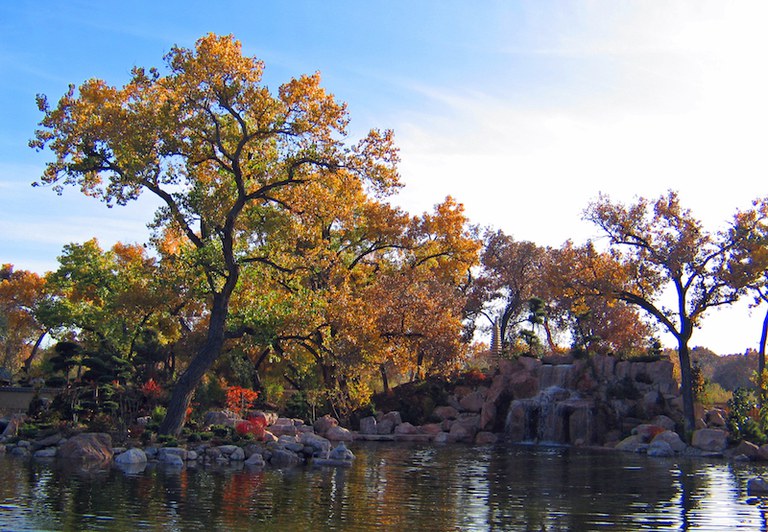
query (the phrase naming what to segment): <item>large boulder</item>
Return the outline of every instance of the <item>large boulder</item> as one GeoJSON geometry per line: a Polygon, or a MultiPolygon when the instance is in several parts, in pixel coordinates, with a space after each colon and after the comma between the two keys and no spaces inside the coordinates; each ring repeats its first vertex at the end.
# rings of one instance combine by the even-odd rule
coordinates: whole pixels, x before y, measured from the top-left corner
{"type": "Polygon", "coordinates": [[[456,419],[459,415],[459,411],[455,408],[451,406],[439,406],[434,409],[433,416],[434,417],[441,421],[448,419],[456,419]]]}
{"type": "Polygon", "coordinates": [[[272,466],[280,468],[292,467],[298,465],[301,461],[300,457],[295,453],[287,449],[277,448],[272,451],[270,459],[270,462],[272,466]]]}
{"type": "Polygon", "coordinates": [[[234,427],[236,423],[241,420],[238,417],[227,411],[210,411],[205,414],[203,425],[209,427],[215,425],[221,425],[234,427]]]}
{"type": "Polygon", "coordinates": [[[669,430],[663,432],[656,435],[651,442],[651,444],[660,441],[667,443],[674,452],[679,453],[683,452],[688,446],[685,444],[677,433],[669,430]]]}
{"type": "Polygon", "coordinates": [[[145,463],[147,462],[147,458],[146,454],[142,449],[136,448],[131,448],[120,454],[114,457],[115,463],[119,465],[133,465],[145,463]]]}
{"type": "Polygon", "coordinates": [[[484,395],[478,391],[474,391],[466,395],[459,400],[459,403],[464,411],[469,412],[475,413],[479,413],[481,410],[485,401],[484,395]]]}
{"type": "Polygon", "coordinates": [[[315,432],[321,436],[325,436],[330,429],[339,425],[338,420],[331,416],[327,414],[315,420],[313,426],[315,432]]]}
{"type": "Polygon", "coordinates": [[[666,441],[660,440],[654,440],[649,446],[647,450],[647,455],[653,457],[671,457],[675,455],[675,452],[672,448],[666,441]]]}
{"type": "Polygon", "coordinates": [[[397,434],[409,435],[414,434],[418,434],[419,430],[409,422],[405,422],[395,427],[394,433],[397,434]]]}
{"type": "Polygon", "coordinates": [[[370,435],[377,434],[377,422],[376,418],[372,416],[361,418],[360,422],[360,426],[359,433],[364,434],[370,435]]]}
{"type": "Polygon", "coordinates": [[[719,429],[700,429],[693,432],[692,441],[692,446],[701,450],[711,452],[721,452],[725,450],[727,446],[727,432],[719,429]]]}
{"type": "Polygon", "coordinates": [[[83,433],[72,437],[58,447],[58,457],[67,460],[107,462],[111,461],[113,457],[112,442],[111,435],[104,433],[83,433]]]}
{"type": "Polygon", "coordinates": [[[245,460],[244,465],[249,466],[255,468],[262,468],[266,465],[262,454],[258,453],[253,453],[245,460]]]}
{"type": "Polygon", "coordinates": [[[648,447],[648,444],[644,442],[642,437],[639,435],[631,435],[620,442],[616,445],[615,449],[620,451],[629,452],[635,452],[637,453],[646,451],[648,447]]]}
{"type": "Polygon", "coordinates": [[[325,456],[330,452],[331,446],[331,442],[327,439],[312,433],[301,433],[299,442],[306,447],[311,448],[313,456],[325,456]]]}
{"type": "Polygon", "coordinates": [[[326,432],[325,436],[328,440],[333,441],[352,441],[354,437],[353,433],[347,429],[339,426],[333,426],[326,432]]]}
{"type": "Polygon", "coordinates": [[[732,452],[732,456],[737,456],[741,455],[745,456],[750,460],[755,460],[759,459],[760,452],[760,448],[756,445],[750,442],[746,441],[742,441],[734,448],[732,452]]]}

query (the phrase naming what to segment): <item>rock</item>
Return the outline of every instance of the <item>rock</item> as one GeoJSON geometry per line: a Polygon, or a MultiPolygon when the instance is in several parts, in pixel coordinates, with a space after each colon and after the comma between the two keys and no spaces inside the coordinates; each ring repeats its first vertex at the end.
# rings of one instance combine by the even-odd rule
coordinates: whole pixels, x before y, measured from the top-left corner
{"type": "Polygon", "coordinates": [[[421,433],[431,435],[435,435],[442,432],[442,428],[440,424],[432,423],[421,426],[420,431],[421,433]]]}
{"type": "Polygon", "coordinates": [[[241,447],[237,447],[230,455],[229,453],[229,460],[235,462],[240,462],[245,460],[245,455],[244,451],[241,447]]]}
{"type": "Polygon", "coordinates": [[[321,436],[325,436],[330,429],[339,425],[338,420],[327,414],[315,420],[313,425],[315,432],[321,436]]]}
{"type": "Polygon", "coordinates": [[[454,443],[458,440],[456,438],[453,434],[446,432],[440,432],[434,436],[434,442],[439,444],[454,443]]]}
{"type": "Polygon", "coordinates": [[[732,453],[735,457],[739,455],[744,455],[750,460],[758,460],[760,453],[760,448],[756,445],[750,442],[746,441],[742,441],[733,449],[732,453]]]}
{"type": "Polygon", "coordinates": [[[9,455],[17,457],[26,458],[31,455],[29,448],[16,446],[11,449],[9,455]]]}
{"type": "Polygon", "coordinates": [[[360,423],[360,428],[359,432],[362,434],[377,434],[377,422],[376,418],[372,416],[361,418],[360,423]]]}
{"type": "Polygon", "coordinates": [[[475,413],[479,413],[481,410],[485,401],[484,395],[478,391],[474,391],[466,395],[460,399],[459,403],[464,411],[469,412],[475,413]]]}
{"type": "Polygon", "coordinates": [[[642,437],[638,435],[632,435],[619,442],[615,447],[615,449],[620,451],[627,452],[641,452],[647,449],[648,444],[644,443],[642,437]]]}
{"type": "Polygon", "coordinates": [[[395,427],[394,434],[415,434],[419,432],[411,423],[405,422],[395,427]]]}
{"type": "MultiPolygon", "coordinates": [[[[235,452],[239,447],[235,445],[221,445],[217,447],[221,454],[225,456],[228,456],[235,452]]],[[[295,439],[291,440],[291,441],[295,442],[296,440],[295,439]]]]}
{"type": "Polygon", "coordinates": [[[331,446],[331,442],[327,439],[312,433],[302,433],[300,437],[300,443],[311,448],[313,456],[325,456],[330,452],[331,446]]]}
{"type": "Polygon", "coordinates": [[[33,453],[33,458],[51,458],[56,456],[57,452],[57,447],[47,447],[38,450],[33,453]]]}
{"type": "Polygon", "coordinates": [[[768,461],[768,444],[763,444],[765,445],[760,446],[758,452],[758,459],[766,461],[768,461]]]}
{"type": "Polygon", "coordinates": [[[642,424],[632,429],[631,434],[640,436],[643,443],[648,443],[652,441],[654,437],[666,430],[664,428],[656,425],[648,424],[642,424]]]}
{"type": "Polygon", "coordinates": [[[377,423],[377,434],[382,435],[392,434],[393,430],[394,430],[395,426],[394,422],[390,419],[383,419],[377,423]]]}
{"type": "Polygon", "coordinates": [[[738,462],[747,462],[751,461],[750,457],[744,454],[738,454],[732,457],[733,461],[738,462]]]}
{"type": "Polygon", "coordinates": [[[190,461],[196,461],[198,458],[198,453],[194,450],[188,450],[187,455],[187,460],[190,461]]]}
{"type": "Polygon", "coordinates": [[[355,457],[351,450],[349,450],[343,442],[341,442],[329,453],[328,458],[334,460],[345,460],[352,461],[355,457]]]}
{"type": "Polygon", "coordinates": [[[692,446],[704,451],[717,452],[721,452],[726,449],[727,443],[727,432],[719,429],[698,429],[693,432],[692,441],[692,446]]]}
{"type": "Polygon", "coordinates": [[[683,452],[687,447],[678,434],[672,431],[667,430],[663,432],[656,435],[651,442],[652,444],[658,441],[662,441],[668,444],[674,452],[679,453],[683,452]]]}
{"type": "Polygon", "coordinates": [[[454,423],[451,428],[450,433],[449,433],[454,441],[458,441],[467,443],[471,443],[474,439],[474,432],[472,432],[459,423],[454,423]]]}
{"type": "Polygon", "coordinates": [[[756,494],[763,495],[768,494],[768,481],[761,478],[753,478],[748,481],[747,485],[748,493],[752,495],[752,494],[756,494]]]}
{"type": "Polygon", "coordinates": [[[18,430],[25,421],[27,416],[24,414],[13,414],[10,418],[2,433],[0,436],[5,439],[14,437],[18,434],[18,430]]]}
{"type": "Polygon", "coordinates": [[[451,406],[437,406],[433,412],[433,417],[442,421],[448,419],[456,419],[459,415],[459,411],[455,408],[451,406]]]}
{"type": "Polygon", "coordinates": [[[508,387],[515,399],[521,399],[534,397],[538,394],[540,384],[539,379],[526,371],[523,371],[509,376],[508,387]]]}
{"type": "Polygon", "coordinates": [[[714,428],[725,428],[726,424],[725,418],[723,414],[720,410],[710,410],[705,414],[704,418],[705,422],[709,427],[714,428]]]}
{"type": "Polygon", "coordinates": [[[388,421],[388,420],[392,422],[394,427],[402,423],[401,413],[397,411],[391,411],[383,415],[380,422],[384,422],[388,421]]]}
{"type": "Polygon", "coordinates": [[[72,437],[59,446],[58,458],[68,460],[108,462],[112,460],[113,456],[111,435],[104,433],[83,433],[72,437]]]}
{"type": "Polygon", "coordinates": [[[32,449],[40,449],[44,448],[58,445],[61,440],[63,439],[61,435],[57,433],[33,442],[32,443],[32,449]]]}
{"type": "MultiPolygon", "coordinates": [[[[271,426],[269,432],[278,437],[286,435],[292,436],[296,436],[299,432],[298,428],[291,422],[290,424],[284,424],[276,423],[271,426]]],[[[281,421],[282,417],[276,421],[281,421]]]]}
{"type": "Polygon", "coordinates": [[[475,444],[480,445],[485,445],[497,443],[498,439],[497,435],[491,432],[486,431],[482,431],[477,433],[475,437],[475,444]]]}
{"type": "Polygon", "coordinates": [[[247,466],[257,468],[262,468],[266,465],[263,456],[258,453],[254,453],[243,463],[247,466]]]}
{"type": "Polygon", "coordinates": [[[279,468],[293,467],[299,464],[301,460],[297,454],[289,450],[278,448],[271,452],[270,462],[272,466],[279,468]]]}
{"type": "Polygon", "coordinates": [[[650,423],[661,427],[668,431],[674,431],[676,426],[675,421],[665,415],[657,415],[652,419],[650,423]]]}
{"type": "Polygon", "coordinates": [[[654,440],[647,449],[648,456],[655,457],[671,457],[675,455],[675,452],[670,445],[670,444],[663,440],[654,440]]]}
{"type": "Polygon", "coordinates": [[[325,435],[328,440],[333,441],[351,441],[354,439],[354,435],[347,429],[339,426],[334,426],[329,429],[325,435]]]}
{"type": "Polygon", "coordinates": [[[146,463],[147,461],[147,456],[145,452],[141,449],[137,448],[132,448],[114,457],[114,462],[119,465],[132,465],[146,463]]]}
{"type": "Polygon", "coordinates": [[[173,455],[178,456],[182,461],[186,461],[188,457],[188,452],[186,449],[179,447],[164,447],[160,448],[157,454],[157,459],[161,462],[166,462],[168,456],[173,455]]]}
{"type": "Polygon", "coordinates": [[[264,443],[270,443],[275,442],[279,439],[273,433],[269,431],[265,431],[265,433],[263,439],[264,443]]]}
{"type": "Polygon", "coordinates": [[[238,417],[231,413],[226,411],[210,411],[205,414],[203,424],[204,426],[209,427],[215,425],[221,425],[234,427],[236,423],[241,420],[238,417]]]}
{"type": "Polygon", "coordinates": [[[165,454],[160,462],[166,467],[174,469],[177,468],[183,468],[184,462],[180,456],[175,454],[165,454]]]}
{"type": "Polygon", "coordinates": [[[488,401],[483,404],[480,415],[479,426],[480,429],[485,430],[494,428],[496,422],[497,412],[497,408],[494,402],[488,401]]]}

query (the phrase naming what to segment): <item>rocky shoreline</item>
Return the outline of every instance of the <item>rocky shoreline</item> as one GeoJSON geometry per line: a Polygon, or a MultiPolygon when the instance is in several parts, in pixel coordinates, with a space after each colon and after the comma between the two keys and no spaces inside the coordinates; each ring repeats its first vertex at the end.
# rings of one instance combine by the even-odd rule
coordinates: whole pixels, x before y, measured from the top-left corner
{"type": "MultiPolygon", "coordinates": [[[[680,436],[682,418],[680,394],[668,360],[643,361],[618,361],[610,357],[594,357],[588,360],[561,359],[550,361],[522,357],[512,361],[500,361],[495,375],[472,382],[457,383],[437,394],[417,388],[415,395],[400,399],[404,410],[391,409],[360,419],[355,431],[340,426],[337,420],[326,415],[309,425],[302,420],[279,417],[275,413],[251,412],[261,419],[265,432],[255,441],[198,441],[176,446],[142,445],[133,440],[125,447],[113,447],[109,434],[81,434],[66,438],[61,434],[50,434],[35,440],[20,439],[16,432],[23,419],[11,419],[0,438],[0,452],[13,456],[113,463],[118,466],[135,469],[154,462],[173,467],[218,464],[242,464],[249,467],[293,467],[307,464],[347,467],[355,457],[345,444],[354,441],[402,442],[489,445],[497,442],[547,444],[648,454],[652,457],[688,456],[746,461],[768,461],[768,445],[759,446],[745,441],[730,447],[723,410],[697,408],[697,427],[687,444],[680,436]]],[[[207,413],[203,427],[226,426],[234,429],[242,420],[225,411],[207,413]]]]}

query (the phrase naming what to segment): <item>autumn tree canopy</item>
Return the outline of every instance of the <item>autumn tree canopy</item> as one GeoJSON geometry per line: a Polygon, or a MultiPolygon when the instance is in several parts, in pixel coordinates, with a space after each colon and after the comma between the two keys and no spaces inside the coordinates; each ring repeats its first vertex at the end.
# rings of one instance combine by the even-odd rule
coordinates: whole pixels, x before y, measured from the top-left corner
{"type": "Polygon", "coordinates": [[[117,88],[95,78],[85,82],[76,90],[73,85],[53,108],[43,95],[37,101],[44,116],[31,146],[52,151],[55,160],[49,162],[39,183],[53,186],[59,193],[68,184],[109,204],[123,205],[149,191],[163,202],[154,219],[157,240],[175,237],[187,263],[201,276],[207,296],[207,338],[174,386],[166,418],[159,429],[165,433],[179,433],[196,384],[220,354],[228,332],[230,304],[248,267],[258,264],[278,264],[270,254],[277,227],[282,227],[282,220],[307,210],[310,205],[320,204],[333,192],[358,183],[369,193],[386,194],[398,186],[397,155],[390,132],[373,130],[357,144],[346,143],[347,108],[321,87],[319,74],[304,76],[285,82],[274,95],[262,82],[263,64],[256,58],[243,56],[240,43],[232,37],[210,34],[198,40],[194,49],[174,47],[166,57],[167,74],[155,69],[134,68],[129,83],[117,88]]]}
{"type": "Polygon", "coordinates": [[[44,296],[45,286],[45,279],[33,272],[22,270],[15,270],[11,264],[4,264],[0,269],[0,366],[14,374],[23,369],[28,370],[33,358],[47,331],[46,327],[40,320],[40,306],[44,296]]]}

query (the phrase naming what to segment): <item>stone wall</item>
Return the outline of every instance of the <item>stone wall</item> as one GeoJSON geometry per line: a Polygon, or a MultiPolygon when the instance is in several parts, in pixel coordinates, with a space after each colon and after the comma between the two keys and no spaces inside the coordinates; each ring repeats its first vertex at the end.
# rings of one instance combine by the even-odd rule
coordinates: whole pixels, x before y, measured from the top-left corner
{"type": "Polygon", "coordinates": [[[9,415],[15,413],[26,413],[32,400],[37,392],[41,398],[52,400],[60,390],[53,388],[41,388],[37,390],[31,387],[8,387],[0,387],[0,416],[9,415]]]}

